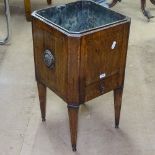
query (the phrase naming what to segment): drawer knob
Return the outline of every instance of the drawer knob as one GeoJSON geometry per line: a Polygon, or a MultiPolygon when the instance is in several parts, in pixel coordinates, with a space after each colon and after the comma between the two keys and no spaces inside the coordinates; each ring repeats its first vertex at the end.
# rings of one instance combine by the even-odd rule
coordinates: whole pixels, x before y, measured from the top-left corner
{"type": "Polygon", "coordinates": [[[117,42],[115,41],[113,41],[111,48],[111,49],[115,49],[117,42]]]}
{"type": "Polygon", "coordinates": [[[55,63],[55,59],[54,56],[50,50],[46,49],[44,52],[43,57],[44,62],[47,67],[50,68],[54,68],[55,63]]]}
{"type": "Polygon", "coordinates": [[[99,76],[100,79],[102,79],[106,77],[106,73],[101,73],[99,76]]]}

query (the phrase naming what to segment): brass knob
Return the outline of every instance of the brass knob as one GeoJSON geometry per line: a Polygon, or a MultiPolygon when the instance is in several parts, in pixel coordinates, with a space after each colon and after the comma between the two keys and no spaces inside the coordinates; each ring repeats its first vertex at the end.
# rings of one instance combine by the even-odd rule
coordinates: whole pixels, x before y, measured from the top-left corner
{"type": "Polygon", "coordinates": [[[55,64],[55,60],[54,56],[50,50],[48,49],[47,48],[44,52],[43,57],[44,62],[47,67],[50,68],[54,68],[55,64]]]}

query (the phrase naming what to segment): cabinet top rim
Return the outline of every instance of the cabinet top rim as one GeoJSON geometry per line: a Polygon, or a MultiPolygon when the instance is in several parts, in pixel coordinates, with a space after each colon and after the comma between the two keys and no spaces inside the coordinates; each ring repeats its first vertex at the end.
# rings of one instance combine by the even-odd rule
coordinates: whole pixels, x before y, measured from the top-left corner
{"type": "Polygon", "coordinates": [[[72,2],[67,4],[49,7],[43,9],[37,10],[32,13],[32,17],[37,19],[46,24],[56,29],[61,32],[66,34],[68,36],[81,36],[96,31],[113,26],[128,22],[130,21],[130,18],[102,6],[97,3],[90,1],[75,1],[77,2],[72,2]]]}

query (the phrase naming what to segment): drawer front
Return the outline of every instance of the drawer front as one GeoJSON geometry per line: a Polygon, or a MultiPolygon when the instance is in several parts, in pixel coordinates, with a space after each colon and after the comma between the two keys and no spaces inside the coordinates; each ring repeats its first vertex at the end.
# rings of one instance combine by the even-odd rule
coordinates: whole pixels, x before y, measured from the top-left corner
{"type": "Polygon", "coordinates": [[[123,51],[122,50],[122,44],[123,36],[122,25],[120,26],[114,27],[89,36],[90,37],[86,38],[86,63],[86,85],[90,85],[92,83],[96,82],[101,79],[105,77],[111,76],[119,72],[122,61],[122,55],[121,57],[123,51]]]}
{"type": "Polygon", "coordinates": [[[34,41],[34,54],[35,64],[36,76],[37,80],[38,80],[43,83],[48,87],[58,94],[60,96],[63,98],[65,98],[66,94],[66,90],[67,66],[67,56],[64,43],[64,39],[63,38],[61,39],[53,35],[53,33],[47,31],[41,28],[35,27],[35,31],[33,35],[34,41]],[[52,65],[51,63],[52,61],[52,65]]]}
{"type": "Polygon", "coordinates": [[[97,82],[91,84],[87,86],[86,85],[85,92],[85,101],[87,101],[99,96],[104,94],[120,86],[119,79],[120,75],[119,77],[119,74],[116,74],[108,78],[106,78],[103,80],[101,80],[97,82]]]}

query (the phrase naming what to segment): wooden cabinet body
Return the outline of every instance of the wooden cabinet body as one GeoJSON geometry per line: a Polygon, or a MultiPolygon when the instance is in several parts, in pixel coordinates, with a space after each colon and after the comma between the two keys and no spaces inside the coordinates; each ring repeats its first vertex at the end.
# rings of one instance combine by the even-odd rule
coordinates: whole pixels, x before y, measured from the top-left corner
{"type": "Polygon", "coordinates": [[[55,25],[43,20],[39,17],[32,15],[32,23],[33,35],[34,51],[35,71],[38,88],[42,118],[43,121],[45,121],[46,108],[46,86],[50,89],[63,99],[67,104],[68,109],[70,126],[71,138],[71,142],[73,151],[76,151],[77,132],[78,116],[78,110],[80,105],[87,101],[104,94],[110,91],[114,91],[115,124],[118,128],[119,122],[123,89],[125,72],[126,59],[128,42],[130,23],[130,19],[128,18],[120,22],[105,26],[81,33],[69,33],[60,28],[55,25]],[[48,65],[52,60],[52,66],[48,65]]]}
{"type": "Polygon", "coordinates": [[[87,101],[110,91],[123,86],[125,70],[126,59],[128,39],[129,29],[129,22],[111,26],[110,28],[104,28],[89,34],[90,33],[80,36],[78,35],[68,36],[47,25],[42,23],[34,18],[33,21],[33,27],[34,49],[35,66],[36,74],[36,80],[44,84],[52,90],[64,100],[68,103],[76,104],[83,103],[87,101]],[[44,62],[44,53],[46,49],[52,51],[55,59],[55,63],[54,68],[48,68],[44,62]],[[114,50],[112,47],[115,42],[114,50]]]}

